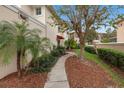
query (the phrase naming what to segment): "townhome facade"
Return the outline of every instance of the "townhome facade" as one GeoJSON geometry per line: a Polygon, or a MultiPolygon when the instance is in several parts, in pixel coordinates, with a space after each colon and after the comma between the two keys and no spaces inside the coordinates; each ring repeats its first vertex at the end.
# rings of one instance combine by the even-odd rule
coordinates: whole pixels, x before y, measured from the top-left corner
{"type": "Polygon", "coordinates": [[[52,13],[55,12],[53,8],[48,6],[40,5],[25,5],[21,6],[21,9],[25,12],[33,17],[42,23],[45,24],[46,28],[45,34],[46,36],[47,37],[51,40],[54,45],[57,45],[56,39],[58,34],[59,35],[60,35],[59,32],[58,26],[57,25],[53,25],[55,24],[53,19],[52,18],[52,13]]]}
{"type": "MultiPolygon", "coordinates": [[[[52,10],[52,7],[40,5],[37,6],[33,5],[25,5],[25,6],[23,5],[19,7],[10,5],[0,5],[0,21],[4,21],[3,20],[11,22],[15,21],[18,22],[24,20],[29,24],[29,28],[31,29],[33,28],[37,28],[41,30],[41,34],[40,35],[41,37],[45,37],[49,38],[53,45],[57,45],[57,40],[58,36],[61,37],[63,37],[60,35],[62,35],[59,30],[58,26],[56,26],[54,25],[54,21],[51,17],[53,12],[55,12],[53,8],[52,10]]],[[[16,61],[16,54],[17,53],[13,54],[13,58],[11,59],[11,63],[7,64],[3,64],[1,57],[0,59],[0,79],[13,72],[16,72],[17,71],[16,64],[17,66],[16,61]]]]}
{"type": "Polygon", "coordinates": [[[13,21],[20,21],[25,19],[21,18],[22,16],[26,18],[25,21],[26,19],[29,24],[29,27],[32,28],[38,28],[42,31],[41,34],[42,37],[46,37],[49,38],[54,45],[57,45],[57,40],[56,42],[57,35],[60,35],[59,32],[58,26],[53,25],[55,24],[53,19],[52,18],[52,13],[50,13],[55,11],[50,11],[50,8],[48,6],[38,5],[23,5],[19,8],[15,6],[0,6],[0,13],[1,11],[0,17],[0,21],[4,20],[12,22],[13,21]]]}

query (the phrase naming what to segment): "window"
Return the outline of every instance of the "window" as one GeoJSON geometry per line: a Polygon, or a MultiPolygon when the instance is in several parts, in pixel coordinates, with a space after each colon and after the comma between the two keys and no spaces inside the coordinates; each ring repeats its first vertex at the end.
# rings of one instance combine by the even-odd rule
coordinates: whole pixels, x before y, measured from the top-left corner
{"type": "Polygon", "coordinates": [[[41,15],[41,7],[37,8],[36,9],[35,11],[37,12],[34,14],[38,15],[41,15]]]}

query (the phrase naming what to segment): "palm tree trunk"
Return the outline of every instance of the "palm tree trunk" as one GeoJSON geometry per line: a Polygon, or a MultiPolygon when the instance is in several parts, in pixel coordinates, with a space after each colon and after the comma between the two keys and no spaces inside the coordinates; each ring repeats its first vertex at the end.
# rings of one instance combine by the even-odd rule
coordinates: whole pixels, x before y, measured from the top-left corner
{"type": "Polygon", "coordinates": [[[21,50],[17,50],[17,67],[18,77],[21,77],[22,76],[21,67],[20,60],[21,62],[21,50]]]}

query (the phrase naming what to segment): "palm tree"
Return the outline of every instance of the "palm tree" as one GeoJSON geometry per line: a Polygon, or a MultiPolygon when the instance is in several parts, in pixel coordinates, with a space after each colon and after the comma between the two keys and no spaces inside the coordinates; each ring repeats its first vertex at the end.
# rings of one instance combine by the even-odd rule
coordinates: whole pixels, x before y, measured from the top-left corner
{"type": "Polygon", "coordinates": [[[22,70],[21,63],[23,59],[25,59],[27,52],[27,51],[30,52],[30,53],[32,57],[32,61],[36,61],[35,60],[42,52],[46,52],[48,49],[48,47],[50,43],[49,43],[50,41],[46,38],[41,38],[39,34],[41,34],[41,31],[38,29],[28,29],[28,24],[25,22],[20,22],[22,23],[16,22],[11,23],[7,21],[1,21],[0,24],[0,49],[2,49],[9,46],[12,46],[16,48],[17,65],[17,70],[19,78],[20,76],[21,78],[22,74],[21,68],[22,70]]]}

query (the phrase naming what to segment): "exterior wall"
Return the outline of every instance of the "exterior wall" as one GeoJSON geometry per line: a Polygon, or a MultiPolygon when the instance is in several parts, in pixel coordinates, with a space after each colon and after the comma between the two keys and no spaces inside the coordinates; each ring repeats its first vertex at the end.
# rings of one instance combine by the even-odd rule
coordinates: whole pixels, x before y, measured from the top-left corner
{"type": "Polygon", "coordinates": [[[27,22],[29,23],[29,28],[32,29],[36,28],[41,30],[41,32],[40,36],[42,37],[46,37],[46,27],[45,26],[43,27],[39,26],[31,21],[27,22]]]}
{"type": "MultiPolygon", "coordinates": [[[[53,41],[53,44],[57,45],[56,38],[57,33],[58,35],[58,27],[56,26],[51,27],[53,26],[49,25],[54,23],[52,19],[50,18],[51,14],[48,9],[44,6],[42,6],[42,14],[41,16],[37,16],[37,17],[33,15],[29,15],[35,13],[31,11],[33,11],[33,10],[31,6],[22,6],[22,9],[16,8],[18,7],[11,6],[7,5],[9,6],[2,6],[1,4],[0,9],[0,21],[4,20],[12,22],[13,21],[22,21],[22,20],[19,16],[19,11],[22,11],[22,13],[24,9],[26,11],[24,12],[28,18],[27,22],[29,23],[29,28],[38,28],[42,31],[40,35],[42,37],[48,37],[51,41],[52,43],[53,41]]],[[[12,61],[8,64],[3,64],[3,62],[1,61],[3,61],[1,57],[0,58],[0,79],[4,77],[9,74],[17,71],[16,60],[16,54],[13,54],[13,57],[9,60],[12,61]]],[[[30,56],[28,60],[30,60],[31,57],[30,56]]],[[[35,5],[34,7],[36,7],[35,5]]],[[[14,52],[16,52],[15,50],[14,52]]]]}
{"type": "MultiPolygon", "coordinates": [[[[17,71],[16,66],[16,57],[17,56],[13,55],[13,58],[10,60],[13,61],[8,64],[3,64],[5,63],[1,61],[3,61],[1,57],[0,58],[0,79],[9,74],[13,72],[16,72],[17,71]]],[[[19,21],[18,15],[5,7],[1,6],[0,7],[0,21],[4,20],[11,21],[9,22],[14,21],[19,21]]]]}
{"type": "Polygon", "coordinates": [[[24,6],[26,5],[21,6],[21,7],[23,10],[24,11],[29,14],[31,14],[33,10],[33,14],[31,16],[35,18],[39,21],[46,25],[46,33],[45,34],[47,38],[49,38],[54,45],[57,45],[56,38],[57,33],[58,35],[58,27],[56,26],[51,26],[53,23],[54,25],[54,23],[53,19],[49,18],[51,17],[51,13],[50,12],[45,5],[37,5],[39,6],[35,5],[30,5],[32,6],[28,5],[24,6]],[[35,15],[35,7],[41,7],[41,13],[43,14],[39,15],[35,15]],[[32,10],[30,9],[33,8],[32,10]]]}
{"type": "Polygon", "coordinates": [[[5,20],[12,22],[13,21],[19,21],[20,20],[18,14],[14,12],[13,12],[5,7],[0,5],[0,21],[5,20]]]}
{"type": "Polygon", "coordinates": [[[54,24],[54,23],[53,19],[49,18],[51,17],[51,15],[50,11],[46,8],[45,9],[45,13],[46,17],[45,15],[47,29],[47,37],[51,40],[53,44],[57,45],[56,37],[58,37],[55,35],[59,34],[58,31],[58,26],[50,26],[54,24]]]}
{"type": "Polygon", "coordinates": [[[21,8],[23,11],[30,15],[33,15],[34,14],[33,9],[34,8],[30,5],[22,5],[21,8]]]}
{"type": "Polygon", "coordinates": [[[107,48],[114,49],[119,51],[124,52],[124,43],[103,43],[99,44],[96,44],[96,48],[107,48]]]}
{"type": "Polygon", "coordinates": [[[117,35],[117,42],[124,42],[124,21],[123,21],[118,24],[117,35]]]}
{"type": "MultiPolygon", "coordinates": [[[[42,37],[46,37],[46,27],[44,23],[43,25],[45,26],[40,27],[42,26],[40,26],[29,20],[28,21],[30,30],[31,29],[37,28],[41,30],[41,32],[40,36],[42,37]]],[[[34,9],[32,5],[22,5],[21,8],[24,12],[30,16],[35,18],[35,17],[34,14],[34,9]]],[[[42,24],[44,21],[45,19],[41,21],[40,19],[39,21],[39,18],[36,18],[37,20],[34,21],[37,23],[37,21],[41,22],[42,24]],[[43,22],[42,22],[42,21],[43,21],[43,22]]]]}
{"type": "Polygon", "coordinates": [[[8,48],[11,49],[11,51],[13,55],[12,56],[9,60],[9,63],[4,62],[3,60],[4,56],[3,58],[2,53],[0,53],[0,79],[4,77],[13,72],[16,72],[17,71],[16,64],[16,54],[14,50],[13,52],[14,47],[13,50],[12,48],[8,48]]]}
{"type": "Polygon", "coordinates": [[[31,16],[35,18],[41,22],[45,24],[46,24],[45,19],[45,6],[41,5],[43,6],[39,5],[41,6],[35,5],[23,5],[22,4],[21,9],[31,16]],[[35,7],[41,7],[41,15],[35,15],[35,7]]]}
{"type": "MultiPolygon", "coordinates": [[[[21,19],[18,14],[18,10],[10,6],[0,6],[0,21],[4,20],[12,22],[13,21],[21,21],[21,19]]],[[[4,77],[9,74],[17,71],[16,66],[17,68],[16,63],[16,55],[17,54],[13,54],[13,57],[9,60],[12,61],[8,64],[2,64],[5,63],[1,61],[3,61],[1,57],[0,55],[0,79],[4,77]]],[[[38,28],[42,31],[40,35],[42,36],[40,37],[45,37],[46,35],[46,30],[45,32],[46,28],[45,25],[41,24],[34,19],[30,17],[29,18],[28,22],[29,24],[29,28],[38,28]]],[[[15,51],[13,52],[15,53],[15,51]]]]}
{"type": "Polygon", "coordinates": [[[39,6],[41,7],[41,15],[37,15],[39,16],[35,15],[35,7],[37,6],[34,6],[34,18],[35,18],[45,24],[46,24],[45,17],[46,16],[45,13],[45,6],[41,5],[43,6],[39,6]]]}

